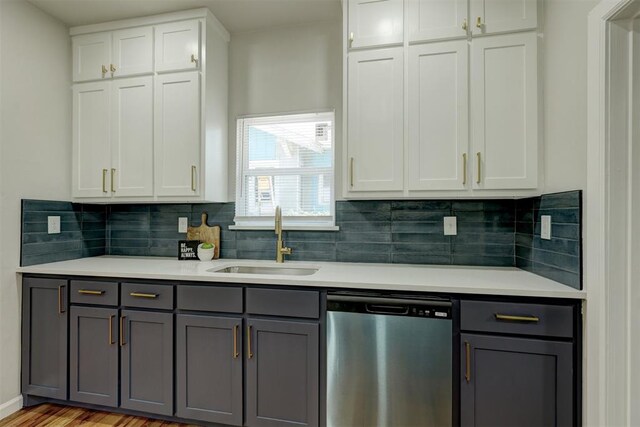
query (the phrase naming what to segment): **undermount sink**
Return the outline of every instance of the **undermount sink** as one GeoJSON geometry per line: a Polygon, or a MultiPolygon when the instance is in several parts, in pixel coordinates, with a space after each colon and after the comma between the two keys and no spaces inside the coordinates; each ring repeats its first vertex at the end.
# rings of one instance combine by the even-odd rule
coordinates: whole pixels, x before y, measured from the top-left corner
{"type": "Polygon", "coordinates": [[[246,274],[269,275],[281,275],[304,276],[311,275],[317,272],[318,268],[288,267],[255,266],[230,266],[221,268],[206,270],[215,273],[246,274]]]}

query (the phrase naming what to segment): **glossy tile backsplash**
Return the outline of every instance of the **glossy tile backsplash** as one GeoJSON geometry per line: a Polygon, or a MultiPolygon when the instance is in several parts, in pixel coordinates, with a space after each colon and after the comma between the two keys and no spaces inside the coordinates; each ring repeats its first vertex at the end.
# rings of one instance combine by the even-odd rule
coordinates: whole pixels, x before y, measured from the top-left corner
{"type": "MultiPolygon", "coordinates": [[[[391,263],[499,266],[517,266],[578,288],[580,284],[580,246],[579,230],[580,208],[573,207],[580,199],[580,191],[520,200],[364,201],[340,201],[336,203],[336,222],[340,229],[336,232],[306,231],[286,231],[283,236],[287,245],[294,248],[290,260],[391,263]],[[540,242],[535,217],[546,210],[553,210],[553,240],[540,242]],[[443,216],[457,216],[457,236],[444,236],[443,216]],[[537,228],[538,240],[533,233],[537,228]]],[[[23,205],[23,227],[22,264],[27,265],[97,255],[164,256],[177,257],[177,242],[187,236],[177,232],[178,217],[189,217],[192,225],[199,225],[202,211],[209,213],[209,225],[221,225],[221,258],[274,259],[275,238],[273,231],[236,231],[227,229],[233,222],[235,204],[146,204],[101,206],[42,201],[24,200],[23,205]],[[46,216],[52,212],[64,212],[61,235],[46,235],[46,216]]]]}
{"type": "Polygon", "coordinates": [[[516,266],[523,269],[568,285],[578,289],[582,289],[582,220],[582,203],[580,190],[569,192],[549,194],[538,197],[518,200],[516,206],[516,266]],[[541,238],[541,215],[551,215],[551,240],[545,240],[541,238]]]}
{"type": "Polygon", "coordinates": [[[50,262],[61,261],[105,254],[107,245],[106,223],[107,215],[107,207],[103,205],[80,204],[76,203],[55,201],[22,200],[22,222],[21,265],[25,266],[50,262]],[[48,216],[59,216],[61,223],[61,234],[47,234],[48,216]]]}

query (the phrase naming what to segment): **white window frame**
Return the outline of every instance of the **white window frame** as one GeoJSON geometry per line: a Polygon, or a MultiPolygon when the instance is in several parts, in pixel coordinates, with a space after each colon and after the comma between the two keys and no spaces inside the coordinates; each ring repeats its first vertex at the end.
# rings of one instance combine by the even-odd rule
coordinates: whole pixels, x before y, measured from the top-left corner
{"type": "MultiPolygon", "coordinates": [[[[234,218],[235,225],[231,225],[229,229],[242,230],[269,230],[274,229],[275,216],[238,216],[238,206],[245,206],[245,175],[263,175],[264,171],[246,173],[248,160],[244,152],[244,127],[245,121],[257,118],[279,118],[287,116],[301,116],[298,118],[290,117],[291,121],[308,121],[312,116],[331,114],[332,131],[331,136],[331,156],[332,160],[331,177],[330,216],[282,216],[283,230],[330,231],[335,231],[339,229],[335,223],[335,175],[336,171],[335,140],[335,110],[315,110],[299,112],[272,114],[239,116],[236,120],[236,195],[235,199],[236,207],[236,214],[234,218]]],[[[271,171],[284,175],[288,174],[301,175],[299,168],[290,168],[288,169],[278,169],[271,171]]],[[[304,174],[312,175],[327,169],[325,168],[304,168],[304,174]]]]}

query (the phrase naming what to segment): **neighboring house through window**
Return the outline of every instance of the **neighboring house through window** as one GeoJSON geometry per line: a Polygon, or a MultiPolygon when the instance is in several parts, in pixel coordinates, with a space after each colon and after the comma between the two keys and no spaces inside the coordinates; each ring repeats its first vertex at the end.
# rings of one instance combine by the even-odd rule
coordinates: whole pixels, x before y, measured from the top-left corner
{"type": "Polygon", "coordinates": [[[325,229],[335,227],[334,210],[334,112],[311,113],[239,118],[237,122],[237,144],[236,227],[259,228],[272,228],[275,208],[278,204],[282,208],[283,224],[286,229],[325,229]]]}

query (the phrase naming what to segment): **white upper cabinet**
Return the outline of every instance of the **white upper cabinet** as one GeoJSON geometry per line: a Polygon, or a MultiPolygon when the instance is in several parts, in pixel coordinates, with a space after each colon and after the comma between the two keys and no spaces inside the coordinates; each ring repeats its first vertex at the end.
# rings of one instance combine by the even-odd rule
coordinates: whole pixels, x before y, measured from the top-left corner
{"type": "Polygon", "coordinates": [[[112,36],[113,46],[113,51],[112,60],[110,64],[110,71],[114,77],[120,77],[153,73],[153,30],[150,26],[114,31],[112,36]]]}
{"type": "Polygon", "coordinates": [[[126,202],[131,203],[164,202],[226,202],[228,198],[228,54],[230,34],[206,7],[157,15],[70,28],[73,46],[73,172],[72,195],[83,202],[126,202]]]}
{"type": "Polygon", "coordinates": [[[111,109],[111,150],[112,154],[111,167],[111,192],[114,197],[153,196],[153,76],[131,78],[114,80],[112,84],[111,109]]]}
{"type": "Polygon", "coordinates": [[[155,27],[155,68],[156,72],[165,72],[198,69],[200,61],[200,30],[198,20],[193,20],[159,25],[155,27]]]}
{"type": "Polygon", "coordinates": [[[73,80],[77,82],[95,80],[99,80],[110,76],[109,71],[109,67],[111,63],[111,33],[107,32],[101,33],[89,34],[73,37],[72,41],[73,59],[73,70],[72,74],[73,80]]]}
{"type": "Polygon", "coordinates": [[[408,190],[461,190],[467,186],[468,108],[468,45],[466,40],[453,41],[411,46],[409,50],[409,128],[409,160],[408,190]]]}
{"type": "Polygon", "coordinates": [[[470,28],[473,35],[491,34],[531,29],[537,28],[537,4],[536,0],[470,0],[470,28]]]}
{"type": "Polygon", "coordinates": [[[398,44],[403,43],[403,0],[348,0],[348,21],[349,43],[349,48],[357,48],[398,44]]]}
{"type": "Polygon", "coordinates": [[[403,47],[353,52],[349,55],[348,70],[348,134],[347,138],[348,154],[348,191],[397,191],[403,189],[403,128],[404,124],[403,103],[403,47]]]}
{"type": "Polygon", "coordinates": [[[538,157],[538,102],[537,79],[537,35],[533,32],[479,38],[471,44],[471,75],[474,76],[471,87],[471,111],[474,176],[474,187],[485,189],[524,189],[537,187],[538,157]]]}
{"type": "Polygon", "coordinates": [[[168,74],[157,76],[155,83],[155,154],[156,158],[155,188],[157,196],[191,196],[198,195],[201,187],[200,170],[200,89],[198,72],[168,74]]]}
{"type": "Polygon", "coordinates": [[[468,26],[468,0],[408,0],[407,4],[408,8],[408,20],[409,42],[429,41],[442,39],[463,38],[467,36],[468,26]]]}
{"type": "Polygon", "coordinates": [[[110,98],[109,82],[95,82],[75,85],[73,89],[73,129],[72,133],[73,147],[73,169],[72,176],[74,197],[91,197],[95,198],[110,197],[109,179],[110,169],[110,130],[109,126],[110,98]]]}

